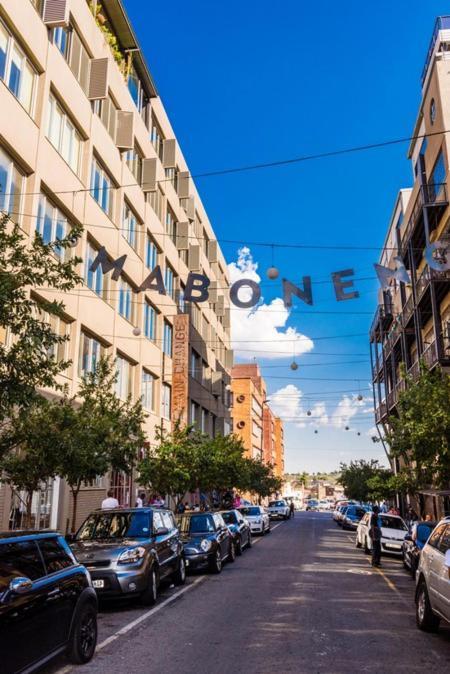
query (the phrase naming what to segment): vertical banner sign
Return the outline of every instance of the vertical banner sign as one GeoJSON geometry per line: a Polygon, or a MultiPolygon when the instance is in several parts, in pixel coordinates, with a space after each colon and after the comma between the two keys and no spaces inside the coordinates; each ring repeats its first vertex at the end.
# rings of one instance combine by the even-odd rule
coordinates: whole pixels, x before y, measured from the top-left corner
{"type": "Polygon", "coordinates": [[[174,317],[174,335],[172,365],[172,422],[180,421],[183,425],[188,423],[188,393],[189,371],[189,314],[179,314],[174,317]]]}

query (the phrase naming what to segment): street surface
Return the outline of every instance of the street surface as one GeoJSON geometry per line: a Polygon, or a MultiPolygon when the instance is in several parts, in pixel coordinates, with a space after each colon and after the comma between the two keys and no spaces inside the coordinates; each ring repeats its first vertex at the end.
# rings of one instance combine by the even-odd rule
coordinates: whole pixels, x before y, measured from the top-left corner
{"type": "Polygon", "coordinates": [[[99,616],[99,649],[93,661],[84,667],[72,669],[60,662],[47,671],[60,674],[71,671],[101,674],[144,674],[156,672],[167,674],[226,674],[230,672],[250,674],[353,674],[360,671],[381,674],[432,671],[437,674],[450,672],[450,628],[442,627],[437,635],[421,633],[416,629],[414,611],[414,584],[398,559],[382,557],[383,569],[373,570],[363,552],[354,548],[354,532],[344,532],[333,522],[330,513],[301,512],[293,520],[274,526],[272,534],[255,540],[256,544],[232,565],[226,565],[221,575],[191,576],[184,588],[168,588],[163,591],[156,606],[150,610],[131,605],[116,605],[102,610],[99,616]]]}

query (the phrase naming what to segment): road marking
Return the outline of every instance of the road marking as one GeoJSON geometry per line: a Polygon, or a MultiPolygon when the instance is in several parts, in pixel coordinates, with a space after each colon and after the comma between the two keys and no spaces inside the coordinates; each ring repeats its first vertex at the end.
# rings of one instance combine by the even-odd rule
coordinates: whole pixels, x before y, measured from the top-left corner
{"type": "MultiPolygon", "coordinates": [[[[258,543],[266,538],[266,534],[263,535],[262,535],[257,539],[252,541],[254,545],[258,543]]],[[[279,523],[271,527],[271,531],[273,531],[280,526],[281,526],[282,523],[279,523]]]]}
{"type": "MultiPolygon", "coordinates": [[[[181,596],[206,580],[209,576],[202,576],[172,595],[150,610],[146,612],[111,635],[95,647],[97,653],[120,637],[124,635],[161,610],[166,606],[172,603],[181,596]]],[[[70,665],[56,671],[59,674],[66,674],[74,668],[70,665]]]]}

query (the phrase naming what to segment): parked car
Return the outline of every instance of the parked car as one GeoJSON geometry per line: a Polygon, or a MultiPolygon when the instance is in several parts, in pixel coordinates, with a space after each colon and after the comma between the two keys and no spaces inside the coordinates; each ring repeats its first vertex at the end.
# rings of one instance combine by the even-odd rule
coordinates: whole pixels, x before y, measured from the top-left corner
{"type": "MultiPolygon", "coordinates": [[[[381,552],[402,555],[403,540],[408,533],[408,529],[404,521],[400,516],[382,513],[378,515],[379,524],[381,531],[381,552]]],[[[369,534],[370,526],[370,522],[373,512],[369,511],[363,517],[358,524],[356,536],[356,547],[363,547],[366,553],[369,554],[372,548],[372,542],[369,534]]]]}
{"type": "Polygon", "coordinates": [[[306,506],[306,510],[309,511],[309,510],[314,511],[318,511],[319,509],[319,504],[318,500],[314,499],[309,499],[307,502],[306,506]]]}
{"type": "Polygon", "coordinates": [[[221,514],[231,534],[236,553],[236,555],[241,555],[244,549],[252,547],[252,541],[251,528],[249,523],[239,510],[235,509],[234,510],[222,511],[221,514]]]}
{"type": "Polygon", "coordinates": [[[282,519],[287,520],[290,516],[290,510],[289,506],[285,500],[275,500],[269,502],[267,510],[270,519],[282,519]]]}
{"type": "Polygon", "coordinates": [[[100,598],[139,597],[143,605],[152,605],[156,602],[160,581],[170,577],[177,586],[185,583],[186,569],[183,547],[173,514],[168,509],[144,507],[146,508],[126,508],[106,510],[98,510],[89,515],[76,534],[67,537],[78,560],[87,566],[91,574],[93,585],[100,598]]]}
{"type": "Polygon", "coordinates": [[[421,552],[416,577],[417,582],[415,599],[416,603],[416,620],[418,628],[425,631],[437,631],[441,619],[450,622],[450,517],[446,517],[435,528],[421,552]]]}
{"type": "Polygon", "coordinates": [[[340,522],[344,530],[345,529],[356,530],[358,525],[361,520],[365,515],[367,511],[363,506],[350,505],[345,508],[345,512],[343,512],[340,522]]]}
{"type": "Polygon", "coordinates": [[[342,525],[342,521],[345,516],[346,512],[349,507],[348,505],[344,506],[341,506],[338,511],[336,518],[336,520],[337,524],[341,526],[342,525]]]}
{"type": "Polygon", "coordinates": [[[177,518],[183,544],[187,568],[193,570],[206,567],[210,572],[218,574],[222,571],[224,561],[235,562],[236,551],[232,536],[221,514],[206,512],[182,513],[177,518]]]}
{"type": "Polygon", "coordinates": [[[56,656],[65,653],[72,662],[78,664],[86,663],[94,656],[97,640],[97,597],[92,585],[89,573],[86,568],[78,563],[63,537],[56,532],[26,532],[0,532],[0,670],[6,674],[12,674],[20,672],[34,672],[56,656]]]}
{"type": "Polygon", "coordinates": [[[402,551],[403,555],[403,563],[405,568],[409,570],[414,578],[417,570],[421,551],[425,545],[429,537],[436,526],[437,522],[427,521],[414,523],[411,534],[407,534],[404,539],[402,551]]]}
{"type": "Polygon", "coordinates": [[[239,508],[240,513],[246,518],[250,525],[252,534],[257,533],[261,534],[270,533],[271,529],[269,516],[265,509],[261,506],[252,505],[239,508]]]}

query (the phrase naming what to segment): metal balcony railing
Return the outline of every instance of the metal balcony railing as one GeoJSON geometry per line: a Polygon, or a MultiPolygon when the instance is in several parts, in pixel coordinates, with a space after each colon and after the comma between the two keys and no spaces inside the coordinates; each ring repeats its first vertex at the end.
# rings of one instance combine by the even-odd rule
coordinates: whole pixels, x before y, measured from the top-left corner
{"type": "Polygon", "coordinates": [[[433,56],[434,49],[439,36],[439,33],[441,30],[450,29],[450,15],[445,15],[437,18],[435,24],[432,36],[430,43],[421,77],[421,83],[423,87],[427,74],[430,63],[433,56]]]}
{"type": "Polygon", "coordinates": [[[401,255],[405,255],[408,242],[413,231],[416,225],[423,208],[435,205],[442,206],[448,204],[447,187],[445,183],[433,183],[426,185],[420,185],[418,193],[415,202],[401,241],[401,255]]]}

